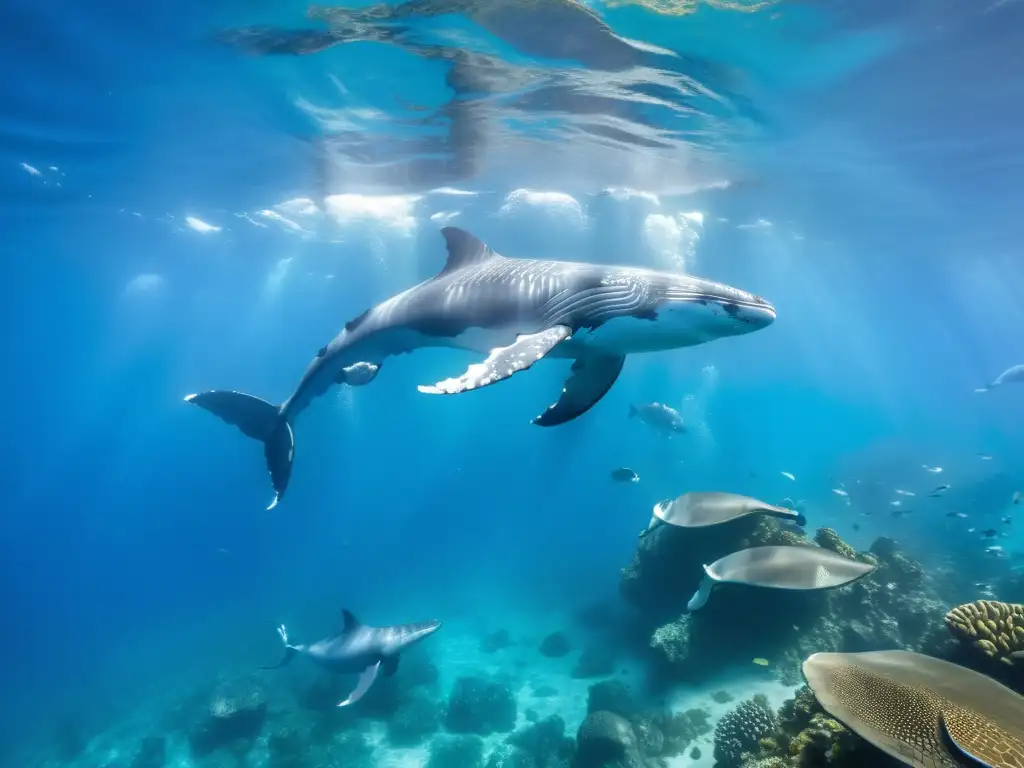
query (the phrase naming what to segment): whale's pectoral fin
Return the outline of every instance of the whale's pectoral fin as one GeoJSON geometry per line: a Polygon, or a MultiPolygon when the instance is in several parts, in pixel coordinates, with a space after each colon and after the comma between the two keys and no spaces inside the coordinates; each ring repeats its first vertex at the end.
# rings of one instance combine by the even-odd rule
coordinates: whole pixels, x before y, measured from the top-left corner
{"type": "Polygon", "coordinates": [[[431,394],[456,394],[490,385],[528,368],[546,355],[558,344],[571,336],[571,328],[561,325],[557,325],[534,334],[520,335],[511,346],[495,348],[484,362],[472,365],[459,377],[446,379],[431,386],[423,385],[418,387],[420,392],[431,394]]]}
{"type": "Polygon", "coordinates": [[[590,409],[608,392],[621,372],[625,360],[624,356],[592,355],[577,358],[566,381],[561,395],[556,403],[552,405],[542,414],[534,419],[533,423],[542,426],[556,426],[576,418],[590,409]]]}
{"type": "Polygon", "coordinates": [[[344,701],[338,703],[338,707],[348,706],[360,700],[367,692],[373,684],[382,663],[378,661],[369,666],[360,674],[357,684],[355,688],[344,701]]]}
{"type": "Polygon", "coordinates": [[[383,659],[381,663],[381,674],[386,678],[392,677],[397,671],[400,657],[396,655],[397,656],[390,656],[383,659]]]}

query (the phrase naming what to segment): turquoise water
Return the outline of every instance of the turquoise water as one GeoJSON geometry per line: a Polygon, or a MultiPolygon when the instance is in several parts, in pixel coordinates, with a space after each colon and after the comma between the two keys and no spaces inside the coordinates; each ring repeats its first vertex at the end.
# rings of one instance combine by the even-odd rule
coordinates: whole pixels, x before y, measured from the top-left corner
{"type": "MultiPolygon", "coordinates": [[[[202,756],[189,745],[214,689],[279,658],[278,624],[305,642],[339,630],[343,606],[374,626],[438,619],[444,626],[412,652],[437,669],[423,699],[442,707],[460,676],[496,676],[516,702],[516,725],[558,714],[571,738],[587,713],[588,687],[603,679],[624,680],[645,708],[707,707],[713,721],[730,708],[710,699],[720,689],[740,700],[763,690],[777,708],[793,691],[796,638],[737,646],[698,674],[669,675],[651,659],[651,632],[680,612],[700,581],[700,570],[654,579],[641,588],[668,594],[669,614],[641,605],[620,584],[656,502],[691,491],[726,491],[805,507],[809,533],[828,526],[859,551],[889,536],[935,580],[933,619],[975,598],[1024,601],[1022,546],[1013,495],[1024,488],[1024,387],[1013,383],[975,393],[1024,358],[1024,263],[1019,250],[1023,3],[694,3],[693,13],[664,13],[638,3],[508,2],[390,4],[314,10],[297,3],[186,3],[6,5],[0,12],[7,68],[0,119],[0,209],[5,231],[5,522],[0,540],[5,614],[1,750],[4,765],[131,766],[145,738],[161,738],[167,765],[275,764],[274,740],[287,730],[311,767],[355,732],[375,746],[367,765],[425,765],[432,735],[411,748],[392,745],[386,732],[397,711],[381,703],[313,740],[302,686],[323,684],[311,664],[258,676],[269,719],[244,745],[202,756]],[[460,226],[508,257],[644,267],[709,278],[767,298],[779,317],[762,331],[628,358],[615,387],[581,418],[548,430],[530,424],[559,394],[570,363],[551,359],[482,391],[437,398],[416,391],[484,359],[473,352],[436,348],[391,358],[367,387],[335,386],[295,422],[295,464],[287,494],[275,509],[259,445],[181,399],[191,392],[228,388],[283,403],[318,350],[364,310],[440,272],[446,260],[441,226],[460,226]],[[629,407],[657,401],[679,410],[687,431],[670,439],[629,414],[629,407]],[[602,675],[578,679],[570,671],[585,649],[615,658],[602,675]],[[549,633],[565,632],[572,653],[551,658],[537,649],[549,633]],[[513,644],[489,653],[480,643],[502,629],[513,644]],[[617,467],[635,469],[639,483],[613,483],[617,467]]],[[[695,738],[673,765],[714,765],[711,733],[695,738]]],[[[719,635],[758,639],[749,627],[720,618],[719,635]]],[[[764,635],[799,622],[762,615],[764,635]]],[[[487,735],[484,757],[506,736],[487,735]]]]}

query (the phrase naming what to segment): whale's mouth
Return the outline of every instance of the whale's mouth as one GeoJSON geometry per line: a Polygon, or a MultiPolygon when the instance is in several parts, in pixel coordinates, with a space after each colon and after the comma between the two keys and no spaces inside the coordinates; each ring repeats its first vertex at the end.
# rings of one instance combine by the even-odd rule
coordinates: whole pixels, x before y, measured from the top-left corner
{"type": "Polygon", "coordinates": [[[763,327],[772,323],[777,317],[776,309],[770,302],[758,296],[734,289],[723,287],[722,291],[703,291],[672,288],[667,291],[665,297],[670,302],[688,303],[709,307],[718,307],[731,318],[742,323],[763,327]]]}

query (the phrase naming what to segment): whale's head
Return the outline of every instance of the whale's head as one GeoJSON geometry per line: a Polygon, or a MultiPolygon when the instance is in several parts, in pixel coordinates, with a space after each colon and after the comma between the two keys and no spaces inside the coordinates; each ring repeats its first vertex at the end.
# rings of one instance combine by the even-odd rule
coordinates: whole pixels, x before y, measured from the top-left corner
{"type": "Polygon", "coordinates": [[[654,313],[657,322],[664,324],[669,333],[675,327],[682,334],[694,334],[694,344],[723,337],[747,334],[767,327],[776,320],[776,310],[770,302],[761,297],[724,284],[683,275],[664,277],[653,286],[652,296],[655,300],[654,313]]]}

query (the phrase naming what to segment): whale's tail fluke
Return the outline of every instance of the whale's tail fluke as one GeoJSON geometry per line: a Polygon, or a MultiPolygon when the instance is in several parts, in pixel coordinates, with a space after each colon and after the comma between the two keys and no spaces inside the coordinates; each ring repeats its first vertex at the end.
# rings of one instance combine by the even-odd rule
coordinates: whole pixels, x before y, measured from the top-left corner
{"type": "Polygon", "coordinates": [[[212,413],[228,423],[236,426],[246,435],[262,442],[275,497],[268,509],[274,508],[286,490],[291,472],[294,454],[294,439],[291,426],[278,407],[259,398],[239,392],[214,390],[186,396],[185,400],[212,413]]]}

